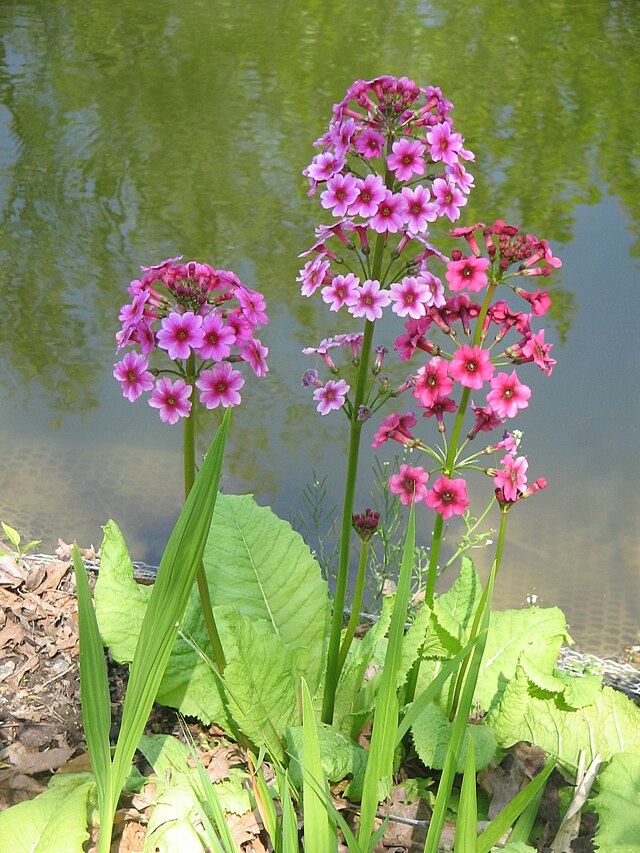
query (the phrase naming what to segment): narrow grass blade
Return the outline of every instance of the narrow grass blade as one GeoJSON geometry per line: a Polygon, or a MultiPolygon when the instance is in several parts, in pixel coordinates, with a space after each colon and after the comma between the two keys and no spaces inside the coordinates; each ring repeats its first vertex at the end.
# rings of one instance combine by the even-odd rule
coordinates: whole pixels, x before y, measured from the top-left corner
{"type": "Polygon", "coordinates": [[[251,753],[247,753],[249,771],[251,778],[253,790],[258,810],[264,826],[275,845],[275,840],[278,834],[278,825],[276,811],[274,803],[261,770],[261,760],[254,762],[251,753]]]}
{"type": "Polygon", "coordinates": [[[306,682],[301,679],[303,719],[303,792],[304,848],[306,853],[330,853],[338,849],[337,833],[335,821],[324,803],[331,799],[322,767],[318,736],[311,698],[306,682]]]}
{"type": "Polygon", "coordinates": [[[129,681],[124,703],[121,727],[114,758],[112,786],[113,800],[117,800],[127,775],[132,758],[147,720],[177,634],[177,625],[183,613],[199,567],[210,526],[218,488],[224,450],[229,427],[231,408],[228,408],[183,508],[164,552],[142,626],[130,672],[129,681]]]}
{"type": "Polygon", "coordinates": [[[422,712],[440,693],[449,677],[455,672],[469,652],[473,650],[477,643],[485,640],[487,632],[485,628],[472,640],[453,658],[445,663],[436,677],[424,691],[409,706],[397,730],[395,747],[399,746],[405,735],[422,712]]]}
{"type": "Polygon", "coordinates": [[[502,810],[477,839],[476,848],[476,853],[488,853],[491,849],[514,823],[520,815],[535,798],[544,787],[548,778],[555,766],[555,759],[550,759],[544,769],[524,788],[520,791],[506,807],[502,810]]]}
{"type": "Polygon", "coordinates": [[[454,853],[469,853],[475,849],[477,834],[477,806],[476,783],[476,768],[473,738],[469,737],[468,746],[459,804],[456,826],[454,853]]]}
{"type": "Polygon", "coordinates": [[[513,829],[509,837],[510,842],[519,842],[528,843],[531,835],[544,793],[545,786],[542,786],[537,793],[524,809],[513,825],[513,829]]]}
{"type": "Polygon", "coordinates": [[[278,786],[282,810],[282,819],[279,845],[272,836],[271,840],[274,847],[280,853],[299,853],[298,827],[297,816],[292,800],[288,776],[287,772],[277,770],[278,786]]]}
{"type": "Polygon", "coordinates": [[[446,759],[438,787],[436,798],[424,848],[424,853],[437,853],[449,799],[455,775],[460,750],[462,746],[486,641],[486,633],[488,629],[490,616],[490,606],[497,567],[495,561],[485,591],[478,607],[484,607],[478,628],[478,636],[483,635],[474,648],[464,682],[453,727],[446,759]]]}
{"type": "Polygon", "coordinates": [[[110,820],[114,810],[112,799],[112,770],[110,748],[111,708],[107,669],[102,642],[93,605],[85,569],[78,548],[74,544],[73,559],[77,590],[80,645],[79,662],[82,715],[85,738],[93,772],[96,779],[99,812],[102,818],[100,832],[100,850],[109,851],[112,827],[110,820]]]}
{"type": "Polygon", "coordinates": [[[415,508],[412,503],[394,605],[384,666],[374,716],[370,748],[363,787],[360,828],[358,834],[358,844],[366,849],[372,833],[379,800],[379,782],[386,777],[391,777],[393,772],[393,761],[398,723],[397,675],[400,667],[415,548],[415,508]]]}

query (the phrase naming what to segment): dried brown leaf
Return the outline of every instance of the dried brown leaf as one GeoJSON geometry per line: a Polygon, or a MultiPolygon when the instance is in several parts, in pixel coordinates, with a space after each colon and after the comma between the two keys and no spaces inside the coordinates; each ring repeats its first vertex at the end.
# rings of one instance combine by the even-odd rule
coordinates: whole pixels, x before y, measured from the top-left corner
{"type": "Polygon", "coordinates": [[[14,744],[9,747],[9,757],[13,765],[18,771],[27,775],[31,775],[42,772],[52,772],[68,762],[74,749],[65,745],[42,752],[26,749],[20,744],[14,744]]]}

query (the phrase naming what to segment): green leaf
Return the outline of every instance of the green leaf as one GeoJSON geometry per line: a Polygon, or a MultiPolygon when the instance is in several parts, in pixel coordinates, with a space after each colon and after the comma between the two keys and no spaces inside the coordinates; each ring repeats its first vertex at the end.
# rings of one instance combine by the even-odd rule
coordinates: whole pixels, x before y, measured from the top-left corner
{"type": "Polygon", "coordinates": [[[310,552],[302,537],[268,508],[259,506],[251,496],[219,495],[204,556],[204,561],[213,605],[231,605],[248,618],[264,620],[271,624],[274,633],[290,646],[305,648],[309,652],[304,674],[311,693],[315,693],[323,665],[323,642],[328,629],[330,612],[327,586],[321,575],[320,567],[310,552]]]}
{"type": "Polygon", "coordinates": [[[610,688],[604,687],[593,704],[576,709],[566,704],[561,693],[547,699],[533,694],[530,683],[522,667],[518,667],[515,676],[504,691],[499,703],[488,718],[500,745],[506,747],[523,740],[534,743],[558,758],[559,762],[574,773],[577,768],[580,750],[586,750],[586,760],[589,764],[597,753],[606,761],[615,753],[622,752],[640,755],[640,709],[623,694],[610,688]]]}
{"type": "Polygon", "coordinates": [[[573,708],[580,708],[594,703],[597,699],[602,689],[602,678],[597,675],[575,675],[571,673],[556,669],[555,674],[563,683],[563,699],[566,704],[573,708]]]}
{"type": "Polygon", "coordinates": [[[500,611],[491,613],[489,632],[474,697],[483,709],[488,710],[495,706],[506,686],[514,674],[521,655],[532,662],[538,672],[553,672],[561,645],[569,639],[564,615],[560,609],[531,607],[526,609],[500,611]]]}
{"type": "MultiPolygon", "coordinates": [[[[442,709],[433,703],[418,716],[411,729],[412,735],[418,755],[425,766],[435,769],[443,769],[452,734],[452,724],[442,709]]],[[[477,771],[484,769],[495,756],[497,748],[496,738],[491,728],[486,725],[474,725],[468,724],[456,768],[456,772],[463,772],[465,759],[469,738],[473,738],[475,750],[475,762],[477,771]]]]}
{"type": "MultiPolygon", "coordinates": [[[[360,798],[353,793],[362,787],[368,752],[334,727],[320,722],[317,726],[317,734],[320,747],[322,770],[329,782],[336,782],[351,777],[355,784],[348,795],[356,800],[360,798]]],[[[292,783],[297,787],[301,787],[302,779],[303,732],[301,726],[292,726],[287,729],[286,736],[287,750],[292,759],[289,772],[292,783]]]]}
{"type": "Polygon", "coordinates": [[[224,682],[229,698],[230,711],[239,728],[256,746],[264,746],[272,757],[284,761],[282,742],[286,728],[297,719],[298,701],[296,687],[304,662],[298,650],[289,646],[281,636],[273,632],[272,623],[242,615],[235,607],[214,607],[214,613],[223,641],[227,664],[224,674],[224,682]]]}
{"type": "Polygon", "coordinates": [[[21,539],[19,532],[14,528],[4,522],[0,522],[5,533],[7,537],[17,550],[19,550],[21,539]]]}
{"type": "MultiPolygon", "coordinates": [[[[77,593],[80,647],[79,654],[80,682],[83,727],[92,769],[96,777],[99,812],[104,815],[112,815],[114,808],[112,801],[112,771],[110,741],[111,717],[111,703],[106,662],[85,569],[77,545],[73,546],[73,559],[77,593]]],[[[111,833],[111,825],[106,820],[101,827],[100,833],[111,833]]],[[[109,847],[103,840],[104,850],[109,847]]]]}
{"type": "Polygon", "coordinates": [[[89,773],[55,775],[50,781],[48,789],[33,799],[19,804],[0,812],[0,850],[16,853],[82,853],[84,842],[90,837],[87,828],[87,802],[94,783],[93,775],[89,773]]]}
{"type": "Polygon", "coordinates": [[[476,770],[473,737],[467,741],[467,750],[456,825],[454,853],[469,853],[474,850],[477,836],[477,823],[478,819],[476,785],[476,770]]]}
{"type": "Polygon", "coordinates": [[[628,754],[614,754],[608,766],[599,775],[599,794],[590,801],[599,815],[598,829],[594,839],[596,848],[603,851],[616,851],[616,853],[636,853],[640,848],[640,810],[637,806],[640,802],[640,756],[628,754]]]}
{"type": "Polygon", "coordinates": [[[304,848],[307,853],[330,853],[339,849],[335,822],[327,807],[327,802],[331,802],[327,781],[322,769],[321,755],[317,729],[310,695],[306,682],[301,679],[303,716],[303,755],[302,760],[303,782],[304,848]]]}
{"type": "Polygon", "coordinates": [[[482,593],[481,582],[470,557],[464,556],[461,561],[460,571],[456,580],[447,592],[435,599],[433,608],[435,617],[440,627],[452,638],[457,641],[458,645],[455,652],[467,642],[469,629],[482,593]]]}

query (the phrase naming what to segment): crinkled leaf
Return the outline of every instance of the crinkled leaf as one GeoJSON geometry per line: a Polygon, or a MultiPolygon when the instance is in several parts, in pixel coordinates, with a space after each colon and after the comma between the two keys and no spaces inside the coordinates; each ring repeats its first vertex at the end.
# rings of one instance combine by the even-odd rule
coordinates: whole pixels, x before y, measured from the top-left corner
{"type": "Polygon", "coordinates": [[[547,668],[538,664],[537,661],[523,653],[520,658],[520,663],[530,682],[542,692],[556,694],[564,692],[564,682],[553,674],[549,672],[547,668]]]}
{"type": "Polygon", "coordinates": [[[604,851],[616,851],[616,853],[636,853],[640,848],[640,758],[637,754],[614,754],[610,763],[598,776],[599,786],[599,794],[591,802],[599,816],[598,829],[594,840],[597,849],[604,851]]]}
{"type": "Polygon", "coordinates": [[[264,746],[273,757],[283,761],[282,739],[287,727],[296,721],[298,710],[298,700],[296,686],[304,668],[305,659],[300,650],[290,647],[281,636],[274,633],[272,623],[242,615],[235,607],[214,607],[214,615],[222,637],[227,664],[224,673],[224,681],[228,696],[230,712],[241,731],[257,746],[264,746]]]}
{"type": "Polygon", "coordinates": [[[274,633],[290,646],[306,648],[309,654],[305,670],[305,677],[311,693],[315,692],[323,665],[323,644],[329,624],[329,600],[326,582],[322,579],[320,567],[302,538],[288,523],[280,519],[267,507],[260,507],[251,496],[220,495],[217,501],[210,532],[203,558],[213,605],[231,605],[251,620],[258,619],[269,622],[274,633]]]}
{"type": "Polygon", "coordinates": [[[459,575],[448,591],[442,595],[437,597],[434,603],[434,615],[440,627],[453,639],[458,643],[455,653],[468,641],[468,630],[472,621],[482,593],[481,582],[471,559],[465,556],[462,560],[459,575]]]}
{"type": "Polygon", "coordinates": [[[594,703],[598,697],[602,689],[602,678],[597,675],[575,675],[571,673],[556,669],[555,674],[563,684],[563,699],[566,704],[573,708],[580,708],[594,703]]]}
{"type": "Polygon", "coordinates": [[[474,697],[486,711],[496,704],[516,670],[520,656],[531,660],[539,673],[546,671],[552,674],[562,643],[570,639],[567,633],[565,616],[559,608],[532,608],[492,612],[487,640],[474,697]]]}
{"type": "Polygon", "coordinates": [[[33,799],[19,804],[0,812],[0,850],[16,853],[59,853],[64,850],[70,853],[82,853],[84,842],[90,837],[87,828],[87,800],[95,784],[93,775],[89,773],[56,775],[51,779],[47,790],[33,799]]]}
{"type": "MultiPolygon", "coordinates": [[[[436,770],[444,767],[452,731],[452,725],[443,709],[432,703],[419,715],[411,728],[412,737],[419,757],[426,766],[436,770]]],[[[488,725],[468,725],[460,752],[456,772],[463,772],[469,737],[473,737],[477,772],[484,769],[494,757],[497,749],[496,737],[488,725]]]]}
{"type": "MultiPolygon", "coordinates": [[[[333,727],[322,723],[318,723],[318,737],[320,749],[322,768],[325,776],[329,782],[336,782],[350,777],[359,784],[361,789],[368,752],[333,727]]],[[[286,732],[286,748],[292,759],[290,763],[289,774],[292,782],[296,787],[300,787],[302,783],[303,739],[303,730],[301,726],[290,726],[286,732]]]]}
{"type": "Polygon", "coordinates": [[[489,715],[489,721],[501,746],[507,747],[522,740],[533,743],[558,758],[561,764],[573,771],[577,770],[579,754],[582,749],[586,750],[586,763],[590,763],[598,752],[605,761],[615,754],[622,751],[640,756],[640,710],[623,693],[604,687],[593,704],[576,709],[566,704],[561,693],[547,699],[533,695],[530,683],[523,669],[519,666],[496,707],[489,715]]]}

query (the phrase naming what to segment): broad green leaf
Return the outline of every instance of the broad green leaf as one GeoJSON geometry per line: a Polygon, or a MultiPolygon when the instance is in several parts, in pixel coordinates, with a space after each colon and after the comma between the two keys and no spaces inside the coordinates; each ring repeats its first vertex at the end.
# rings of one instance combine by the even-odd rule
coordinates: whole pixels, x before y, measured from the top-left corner
{"type": "Polygon", "coordinates": [[[559,608],[532,608],[501,611],[491,613],[489,632],[474,697],[483,709],[488,710],[495,706],[507,684],[514,674],[521,655],[532,661],[539,671],[553,672],[562,643],[568,640],[565,616],[559,608]]]}
{"type": "Polygon", "coordinates": [[[597,675],[576,675],[556,669],[555,674],[563,683],[563,699],[566,704],[573,708],[580,708],[595,702],[599,695],[602,689],[602,678],[597,675]]]}
{"type": "Polygon", "coordinates": [[[458,642],[456,652],[468,641],[468,634],[482,591],[481,583],[471,559],[466,556],[462,558],[459,575],[448,591],[434,600],[434,615],[440,627],[452,638],[458,642]]]}
{"type": "Polygon", "coordinates": [[[599,794],[590,801],[599,815],[598,829],[594,841],[598,850],[620,853],[637,853],[640,847],[640,756],[628,754],[615,754],[606,768],[598,776],[599,794]]]}
{"type": "Polygon", "coordinates": [[[56,775],[51,779],[47,790],[33,799],[19,804],[0,812],[0,850],[15,853],[82,853],[84,842],[90,837],[87,828],[87,802],[94,784],[94,777],[89,773],[56,775]]]}
{"type": "Polygon", "coordinates": [[[536,853],[536,848],[532,847],[527,844],[523,842],[508,842],[502,849],[501,847],[502,853],[536,853]]]}
{"type": "Polygon", "coordinates": [[[309,655],[305,670],[305,676],[311,693],[315,693],[323,665],[323,643],[328,629],[330,612],[327,586],[321,575],[321,570],[301,536],[267,507],[260,507],[251,496],[219,495],[204,556],[204,561],[213,605],[231,605],[251,620],[265,620],[271,624],[273,632],[289,645],[307,649],[309,655]]]}
{"type": "Polygon", "coordinates": [[[111,519],[103,527],[103,539],[100,551],[100,568],[94,591],[97,618],[103,641],[109,648],[115,660],[121,663],[130,663],[133,659],[141,627],[153,587],[135,583],[133,567],[123,535],[115,522],[111,519]]]}
{"type": "Polygon", "coordinates": [[[615,753],[624,752],[640,756],[640,709],[623,694],[610,688],[604,687],[593,704],[576,709],[566,704],[561,693],[549,698],[534,695],[529,681],[522,667],[518,667],[516,673],[503,693],[499,703],[489,716],[489,721],[501,746],[507,747],[522,740],[534,743],[558,758],[560,763],[574,772],[577,768],[580,750],[586,750],[586,760],[589,764],[598,752],[605,762],[615,753]]]}
{"type": "MultiPolygon", "coordinates": [[[[445,713],[437,705],[431,704],[417,718],[411,729],[413,739],[418,755],[425,766],[435,769],[443,769],[452,734],[452,724],[445,713]]],[[[455,772],[463,772],[469,738],[473,738],[475,750],[475,762],[477,771],[484,769],[494,757],[497,749],[496,737],[488,725],[469,725],[467,727],[455,772]]]]}
{"type": "Polygon", "coordinates": [[[21,540],[21,537],[19,533],[16,529],[4,522],[0,522],[7,537],[18,551],[21,540]]]}
{"type": "Polygon", "coordinates": [[[305,662],[299,651],[289,646],[281,636],[273,632],[273,623],[243,615],[234,607],[214,607],[214,613],[223,641],[227,664],[224,674],[224,683],[229,699],[230,712],[241,731],[257,746],[264,746],[272,757],[284,761],[282,742],[286,728],[297,720],[298,702],[296,687],[305,662]]]}
{"type": "MultiPolygon", "coordinates": [[[[357,783],[355,787],[361,789],[367,760],[368,752],[334,727],[323,723],[317,723],[317,732],[323,773],[329,782],[336,782],[350,777],[357,783]]],[[[292,726],[287,729],[286,736],[287,750],[291,757],[289,773],[292,782],[296,787],[300,787],[302,782],[302,774],[301,769],[303,749],[303,737],[302,726],[292,726]]]]}

